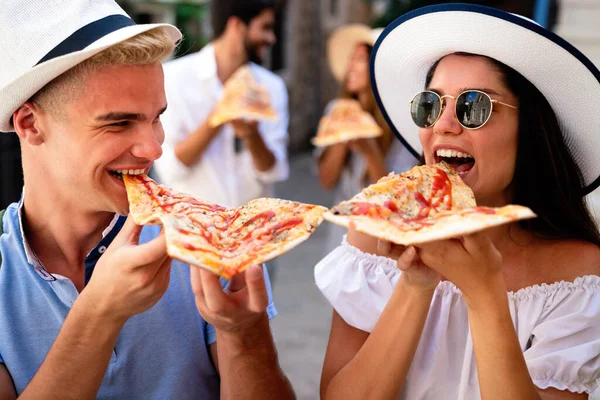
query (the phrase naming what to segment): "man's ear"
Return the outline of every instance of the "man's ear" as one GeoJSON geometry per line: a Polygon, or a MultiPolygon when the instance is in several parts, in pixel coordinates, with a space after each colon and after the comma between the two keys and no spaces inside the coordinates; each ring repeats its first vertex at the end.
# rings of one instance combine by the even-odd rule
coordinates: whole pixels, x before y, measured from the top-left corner
{"type": "Polygon", "coordinates": [[[245,29],[247,28],[246,24],[238,17],[236,16],[232,16],[228,19],[227,24],[227,30],[231,32],[233,32],[237,35],[244,35],[245,33],[245,29]]]}
{"type": "Polygon", "coordinates": [[[44,141],[44,136],[41,119],[44,114],[43,110],[38,105],[31,101],[28,101],[13,113],[13,125],[17,134],[21,140],[35,146],[41,145],[44,141]]]}

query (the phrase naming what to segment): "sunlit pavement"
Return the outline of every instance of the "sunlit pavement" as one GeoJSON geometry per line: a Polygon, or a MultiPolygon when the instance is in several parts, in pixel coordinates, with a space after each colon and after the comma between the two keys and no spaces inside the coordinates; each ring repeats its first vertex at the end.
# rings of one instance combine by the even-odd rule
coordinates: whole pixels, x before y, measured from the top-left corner
{"type": "MultiPolygon", "coordinates": [[[[315,265],[328,251],[325,247],[328,222],[324,222],[308,240],[276,260],[274,283],[274,298],[279,314],[271,323],[281,365],[292,383],[299,399],[318,399],[320,374],[328,338],[331,318],[331,307],[315,285],[313,271],[315,265]]],[[[310,154],[300,154],[291,159],[291,175],[288,181],[277,186],[276,191],[277,197],[308,203],[331,206],[332,194],[321,189],[315,173],[313,160],[310,154]]]]}

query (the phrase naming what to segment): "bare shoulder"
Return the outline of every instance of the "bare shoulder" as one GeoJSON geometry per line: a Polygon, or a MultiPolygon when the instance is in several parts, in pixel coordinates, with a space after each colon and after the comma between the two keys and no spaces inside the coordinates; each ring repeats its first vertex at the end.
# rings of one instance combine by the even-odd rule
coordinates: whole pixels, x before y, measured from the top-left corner
{"type": "Polygon", "coordinates": [[[558,280],[567,280],[571,281],[579,277],[587,275],[600,275],[600,247],[592,243],[579,240],[561,240],[544,245],[543,257],[546,265],[550,266],[553,271],[557,276],[558,280]]]}

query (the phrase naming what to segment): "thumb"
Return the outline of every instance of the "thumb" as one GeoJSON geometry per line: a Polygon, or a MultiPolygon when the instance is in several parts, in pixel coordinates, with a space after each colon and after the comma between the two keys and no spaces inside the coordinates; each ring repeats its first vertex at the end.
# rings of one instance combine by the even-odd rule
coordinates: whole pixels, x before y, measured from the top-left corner
{"type": "Polygon", "coordinates": [[[252,311],[258,313],[264,312],[268,304],[268,294],[266,288],[262,266],[256,265],[246,269],[246,283],[248,290],[249,301],[248,302],[248,308],[252,311]]]}
{"type": "Polygon", "coordinates": [[[129,255],[135,260],[135,265],[141,266],[151,264],[161,260],[161,263],[154,266],[158,269],[164,260],[168,258],[165,236],[162,232],[160,235],[148,242],[131,248],[129,255]]]}
{"type": "Polygon", "coordinates": [[[144,226],[138,225],[134,222],[133,218],[130,214],[124,224],[120,231],[112,242],[118,247],[130,244],[138,244],[140,235],[143,227],[144,226]]]}
{"type": "Polygon", "coordinates": [[[405,271],[410,268],[411,264],[414,259],[416,254],[416,250],[414,246],[410,246],[403,252],[397,260],[397,264],[399,268],[403,271],[405,271]]]}

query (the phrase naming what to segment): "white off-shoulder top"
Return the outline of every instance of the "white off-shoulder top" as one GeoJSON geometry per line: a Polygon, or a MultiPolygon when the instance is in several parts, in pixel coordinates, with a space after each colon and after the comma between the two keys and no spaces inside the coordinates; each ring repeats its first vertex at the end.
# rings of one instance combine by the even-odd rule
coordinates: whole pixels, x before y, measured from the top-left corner
{"type": "MultiPolygon", "coordinates": [[[[572,282],[559,282],[528,287],[508,294],[510,309],[520,344],[533,381],[540,388],[554,388],[580,393],[591,393],[598,387],[600,376],[600,277],[591,275],[579,278],[572,282]]],[[[479,388],[474,352],[469,328],[467,307],[460,290],[449,281],[443,281],[436,288],[421,339],[400,398],[413,400],[428,399],[480,399],[479,388]]],[[[401,273],[394,260],[365,253],[347,243],[344,238],[343,243],[315,266],[315,279],[319,288],[345,322],[354,327],[371,333],[389,299],[401,273]]]]}

